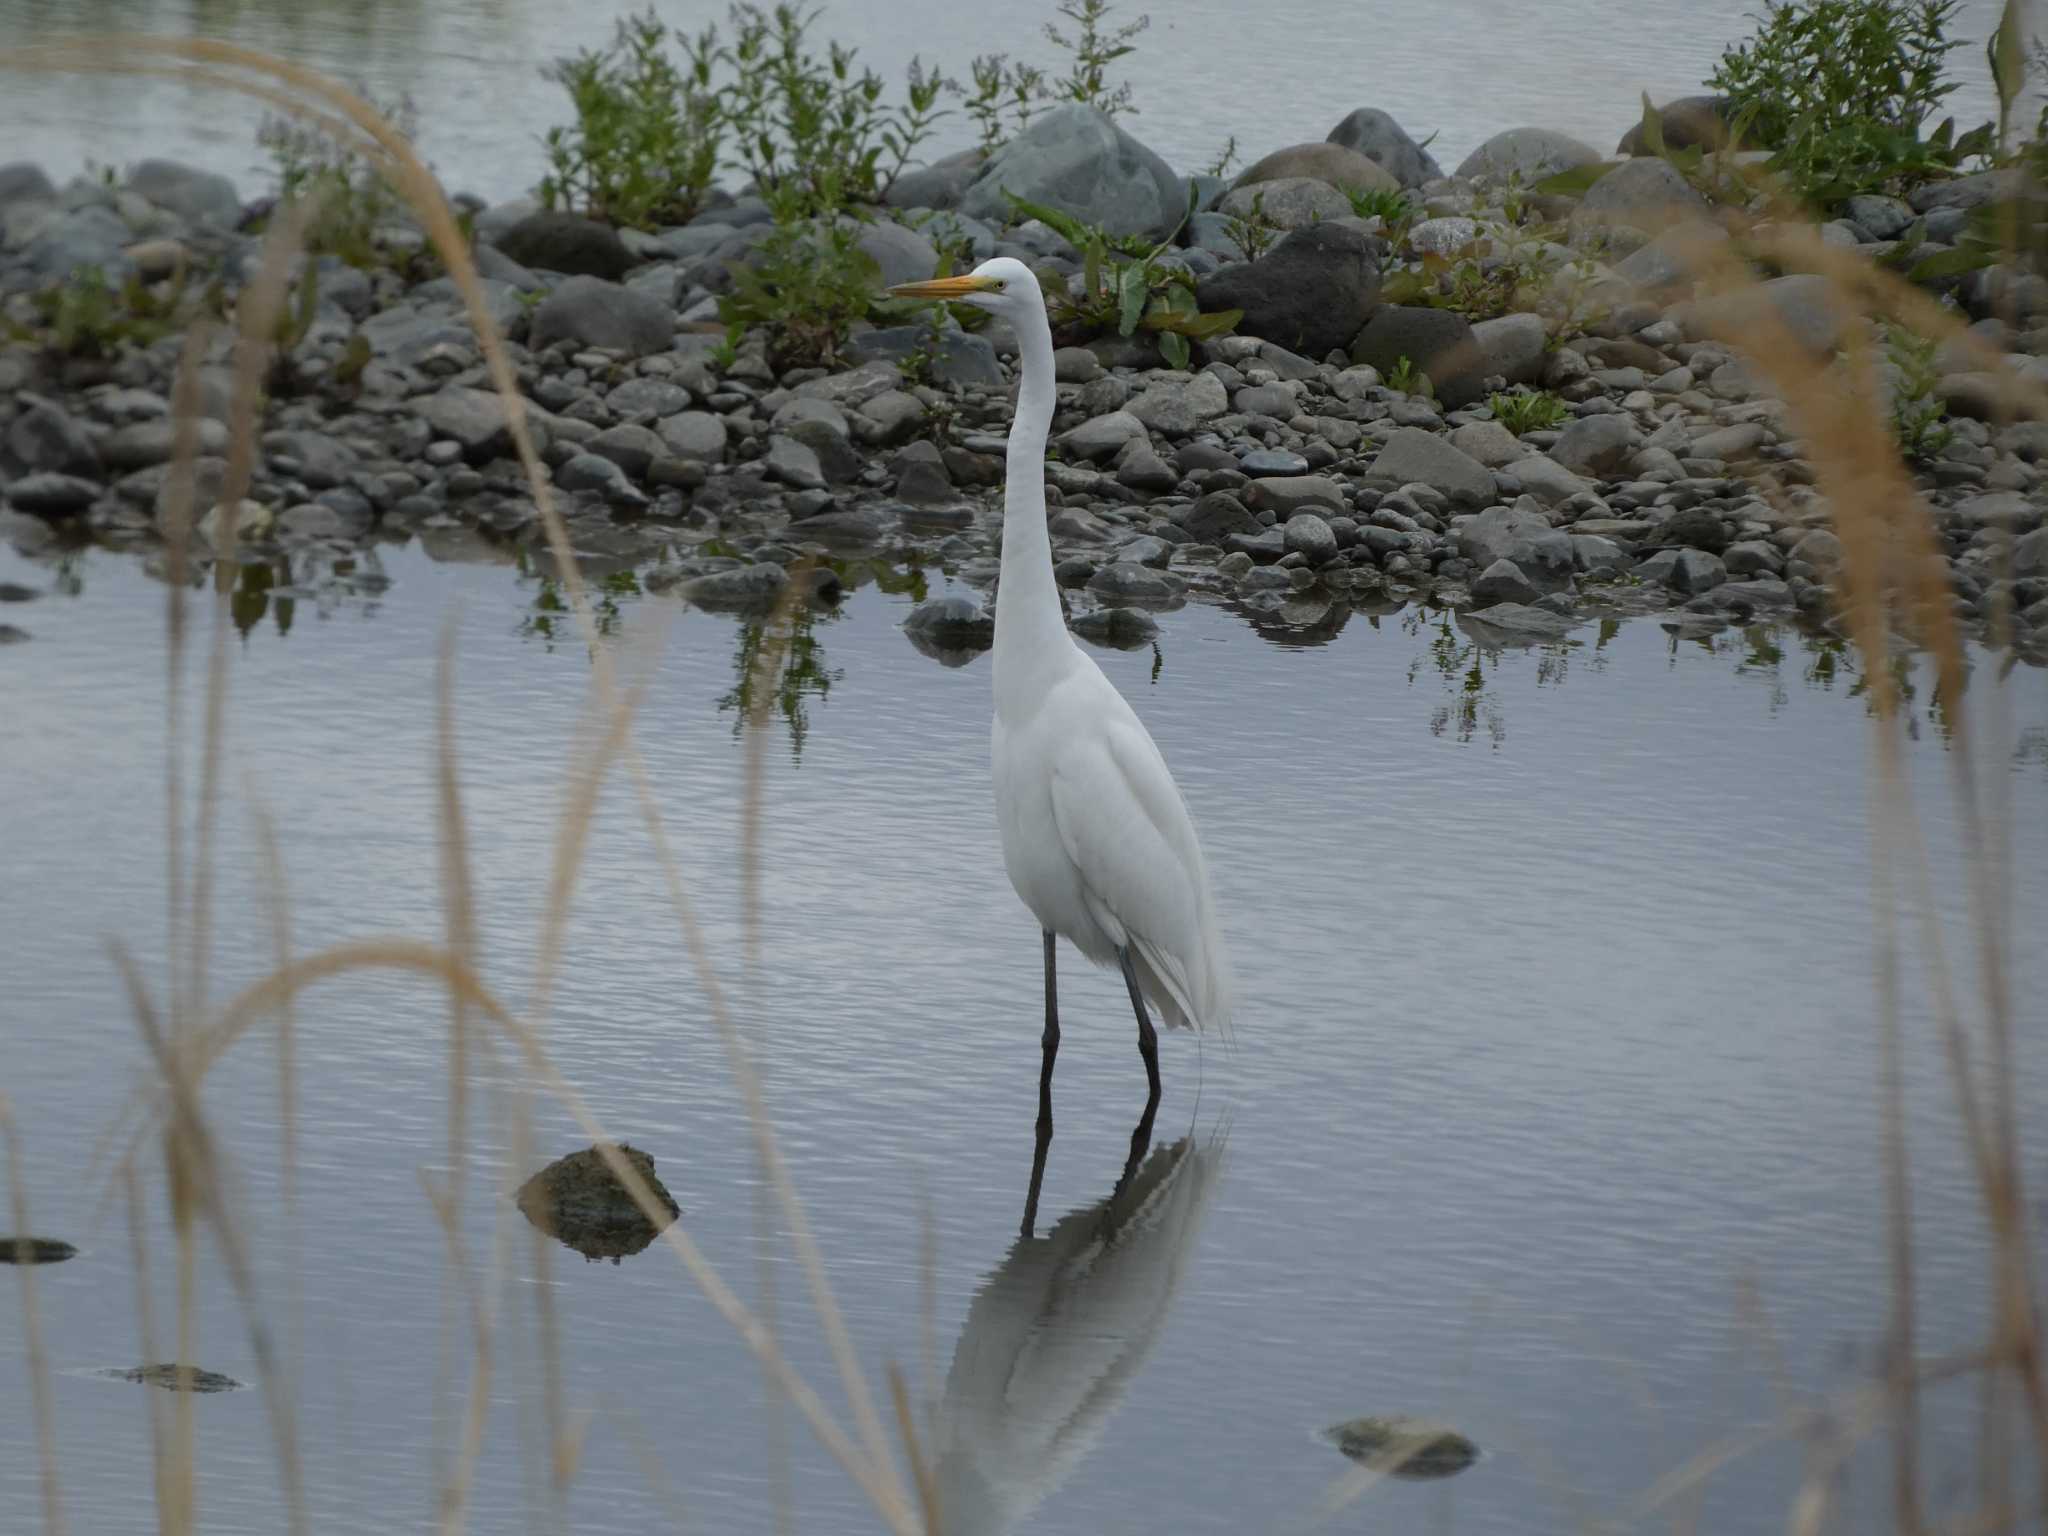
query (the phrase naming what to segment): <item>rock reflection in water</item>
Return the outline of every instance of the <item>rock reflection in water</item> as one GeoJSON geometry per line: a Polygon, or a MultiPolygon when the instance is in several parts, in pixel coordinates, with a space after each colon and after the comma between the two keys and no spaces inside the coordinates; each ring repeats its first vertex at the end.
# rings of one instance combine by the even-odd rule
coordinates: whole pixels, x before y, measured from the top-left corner
{"type": "Polygon", "coordinates": [[[1171,1308],[1220,1176],[1226,1137],[1219,1131],[1203,1143],[1190,1136],[1155,1150],[1116,1194],[1060,1218],[1044,1235],[1021,1237],[977,1292],[953,1355],[940,1414],[935,1472],[942,1525],[948,1536],[995,1536],[1014,1527],[1069,1477],[1097,1439],[1147,1356],[1171,1308]]]}
{"type": "Polygon", "coordinates": [[[1452,1476],[1469,1468],[1479,1457],[1479,1449],[1469,1438],[1447,1425],[1405,1415],[1366,1416],[1324,1430],[1322,1437],[1338,1448],[1346,1457],[1391,1476],[1409,1479],[1436,1479],[1452,1476]]]}

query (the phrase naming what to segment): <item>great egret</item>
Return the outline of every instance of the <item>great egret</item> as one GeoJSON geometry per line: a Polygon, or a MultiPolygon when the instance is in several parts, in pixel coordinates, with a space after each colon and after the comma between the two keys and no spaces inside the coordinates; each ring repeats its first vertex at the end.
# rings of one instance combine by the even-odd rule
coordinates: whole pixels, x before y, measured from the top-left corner
{"type": "Polygon", "coordinates": [[[1133,1138],[1132,1162],[1143,1154],[1160,1094],[1156,1036],[1146,1005],[1148,999],[1168,1026],[1228,1030],[1229,976],[1203,856],[1187,807],[1157,747],[1137,715],[1066,629],[1052,566],[1044,489],[1045,450],[1056,401],[1051,333],[1039,283],[1023,262],[999,256],[962,275],[893,287],[896,297],[960,302],[984,309],[1011,323],[1020,349],[1021,383],[1008,441],[1004,523],[993,659],[992,780],[1006,872],[1043,934],[1045,1013],[1033,1206],[1052,1129],[1051,1082],[1060,1036],[1056,996],[1055,940],[1063,936],[1096,965],[1120,967],[1135,1012],[1148,1085],[1147,1109],[1133,1138]]]}

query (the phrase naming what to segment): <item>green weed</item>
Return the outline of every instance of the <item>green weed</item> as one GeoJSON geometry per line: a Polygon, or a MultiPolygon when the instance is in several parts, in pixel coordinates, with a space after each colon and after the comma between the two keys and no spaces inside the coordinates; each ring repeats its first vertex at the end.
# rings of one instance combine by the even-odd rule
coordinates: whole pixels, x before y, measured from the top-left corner
{"type": "Polygon", "coordinates": [[[1570,408],[1564,400],[1550,391],[1529,392],[1498,393],[1491,396],[1489,405],[1495,419],[1517,437],[1532,431],[1551,430],[1571,416],[1570,408]]]}

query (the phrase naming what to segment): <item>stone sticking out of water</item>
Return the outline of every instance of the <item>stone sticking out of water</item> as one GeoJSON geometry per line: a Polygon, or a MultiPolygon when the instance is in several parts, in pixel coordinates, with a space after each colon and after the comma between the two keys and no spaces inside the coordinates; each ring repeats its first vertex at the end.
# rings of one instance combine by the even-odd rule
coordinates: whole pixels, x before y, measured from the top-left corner
{"type": "MultiPolygon", "coordinates": [[[[110,1368],[97,1373],[107,1379],[127,1381],[174,1391],[181,1389],[181,1367],[175,1364],[154,1364],[129,1368],[110,1368]]],[[[217,1393],[242,1389],[244,1384],[226,1375],[194,1367],[190,1373],[190,1389],[195,1393],[217,1393]]]]}
{"type": "Polygon", "coordinates": [[[50,1264],[63,1262],[76,1256],[78,1250],[68,1242],[45,1238],[0,1236],[0,1263],[17,1264],[50,1264]]]}
{"type": "Polygon", "coordinates": [[[1369,1463],[1392,1476],[1413,1479],[1431,1479],[1452,1476],[1470,1467],[1479,1457],[1478,1447],[1469,1439],[1447,1425],[1405,1415],[1365,1416],[1324,1430],[1322,1437],[1351,1459],[1369,1463]]]}
{"type": "Polygon", "coordinates": [[[514,1195],[519,1209],[536,1228],[593,1261],[608,1258],[616,1265],[622,1258],[642,1252],[679,1214],[679,1206],[657,1177],[652,1156],[622,1143],[617,1150],[648,1185],[656,1202],[669,1213],[659,1227],[651,1223],[594,1147],[565,1155],[527,1180],[514,1195]]]}

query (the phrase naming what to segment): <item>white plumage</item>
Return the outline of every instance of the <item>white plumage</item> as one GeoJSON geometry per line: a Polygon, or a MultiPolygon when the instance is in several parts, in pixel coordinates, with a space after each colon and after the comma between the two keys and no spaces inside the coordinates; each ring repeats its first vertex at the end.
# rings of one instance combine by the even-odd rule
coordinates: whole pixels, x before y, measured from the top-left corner
{"type": "MultiPolygon", "coordinates": [[[[1135,712],[1066,630],[1052,567],[1043,480],[1046,443],[1056,401],[1050,331],[1038,282],[1022,262],[997,257],[962,277],[901,286],[897,294],[974,303],[1010,321],[1020,346],[1021,383],[1008,445],[1004,530],[994,649],[993,783],[1005,865],[1014,888],[1046,932],[1068,940],[1097,965],[1116,965],[1127,951],[1138,987],[1168,1025],[1227,1031],[1231,988],[1207,872],[1191,816],[1159,750],[1135,712]]],[[[1046,1084],[1059,1034],[1049,1005],[1046,1084]]]]}

